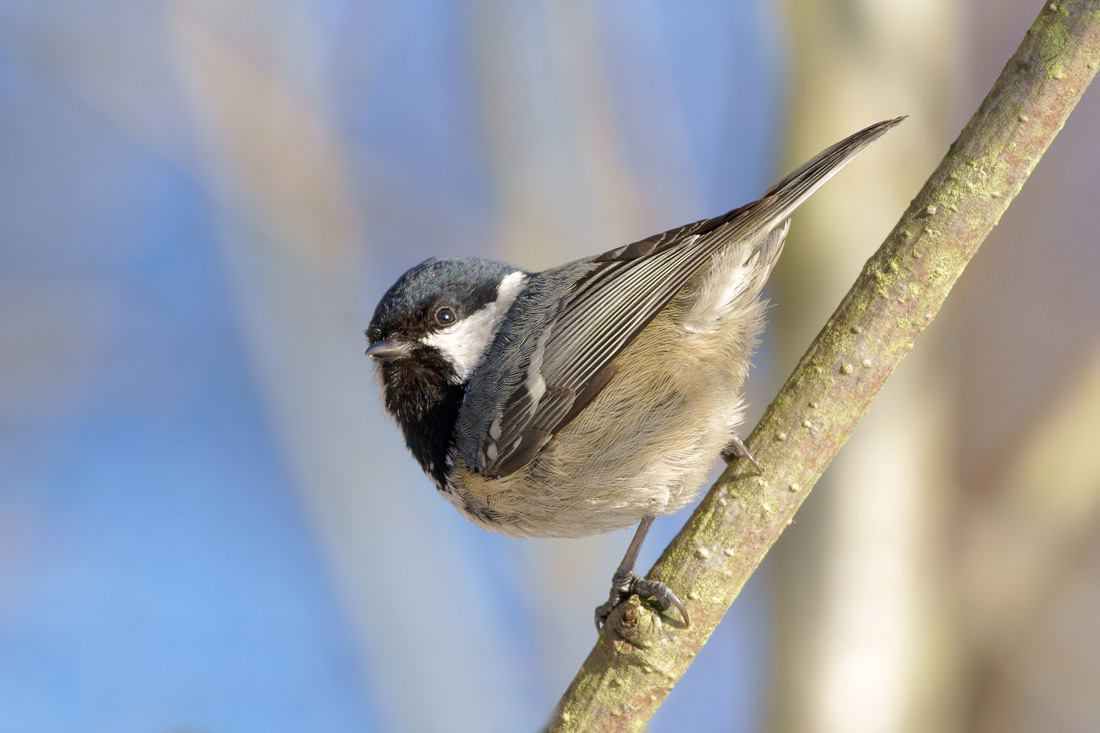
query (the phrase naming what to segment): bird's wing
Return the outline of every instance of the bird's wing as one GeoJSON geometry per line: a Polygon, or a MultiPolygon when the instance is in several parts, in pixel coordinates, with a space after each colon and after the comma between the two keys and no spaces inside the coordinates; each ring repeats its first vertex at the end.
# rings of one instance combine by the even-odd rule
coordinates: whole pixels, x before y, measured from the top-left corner
{"type": "Polygon", "coordinates": [[[738,241],[746,242],[745,258],[753,257],[770,232],[814,191],[902,118],[875,124],[834,145],[779,180],[760,200],[717,217],[682,226],[591,258],[591,268],[557,304],[557,310],[539,336],[525,374],[505,402],[501,415],[492,422],[479,456],[480,470],[488,476],[506,476],[522,468],[606,386],[616,371],[615,357],[647,326],[696,272],[705,267],[717,250],[738,241]]]}

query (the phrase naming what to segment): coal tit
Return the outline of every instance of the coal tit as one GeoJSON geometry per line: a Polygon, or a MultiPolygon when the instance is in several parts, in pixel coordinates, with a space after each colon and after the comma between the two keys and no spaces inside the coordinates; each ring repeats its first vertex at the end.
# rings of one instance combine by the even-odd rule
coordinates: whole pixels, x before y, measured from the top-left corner
{"type": "Polygon", "coordinates": [[[466,517],[486,529],[517,537],[580,537],[639,525],[613,581],[609,599],[595,611],[598,629],[616,605],[632,593],[653,598],[662,612],[674,606],[689,624],[686,607],[666,585],[637,576],[633,569],[643,538],[656,516],[674,512],[691,501],[717,457],[743,456],[760,471],[735,433],[743,415],[740,392],[763,321],[762,288],[780,254],[792,212],[820,186],[903,118],[879,122],[832,146],[782,178],[759,200],[712,219],[695,222],[608,252],[536,273],[484,259],[430,259],[404,273],[379,302],[367,332],[385,409],[403,433],[410,451],[440,492],[466,517]]]}

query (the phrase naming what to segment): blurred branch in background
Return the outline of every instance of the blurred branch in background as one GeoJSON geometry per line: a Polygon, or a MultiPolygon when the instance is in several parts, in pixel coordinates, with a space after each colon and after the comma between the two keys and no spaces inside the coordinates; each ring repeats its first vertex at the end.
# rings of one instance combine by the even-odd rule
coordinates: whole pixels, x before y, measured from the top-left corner
{"type": "MultiPolygon", "coordinates": [[[[771,712],[777,732],[810,733],[953,730],[957,712],[947,680],[956,676],[946,615],[951,604],[936,590],[941,573],[944,521],[957,490],[954,485],[951,392],[943,365],[943,330],[933,328],[890,380],[797,518],[795,530],[775,547],[777,618],[774,638],[777,651],[771,712]]],[[[947,117],[960,56],[955,48],[967,34],[958,3],[940,0],[903,4],[865,0],[843,3],[790,0],[783,5],[794,48],[786,160],[787,169],[863,122],[910,112],[904,124],[798,210],[776,279],[777,314],[773,325],[781,350],[776,376],[788,373],[828,313],[848,290],[868,255],[868,243],[882,241],[949,143],[947,117]]]]}
{"type": "MultiPolygon", "coordinates": [[[[432,495],[417,474],[362,461],[369,447],[385,443],[382,425],[369,411],[375,401],[373,375],[362,355],[361,270],[360,245],[375,207],[363,214],[351,183],[356,152],[344,136],[327,80],[333,80],[317,17],[303,6],[235,5],[179,0],[168,18],[175,52],[200,125],[205,183],[222,205],[222,238],[255,372],[264,388],[267,403],[346,601],[376,690],[388,716],[413,730],[444,730],[456,722],[478,719],[482,686],[508,688],[506,663],[484,664],[478,676],[455,674],[462,659],[493,660],[493,642],[477,635],[473,604],[447,611],[450,622],[469,631],[458,636],[433,619],[439,597],[459,597],[476,585],[454,559],[408,531],[404,518],[417,517],[425,537],[445,534],[409,501],[432,495]],[[450,662],[441,665],[431,650],[447,648],[450,662]],[[423,689],[433,690],[434,705],[420,704],[423,689]]],[[[520,706],[524,696],[515,690],[509,706],[520,706]]],[[[423,202],[405,200],[403,208],[416,211],[423,202]]],[[[505,720],[515,715],[502,705],[505,720]]]]}
{"type": "Polygon", "coordinates": [[[968,729],[978,731],[1008,731],[1029,729],[1088,730],[1100,716],[1100,645],[1094,625],[1100,616],[1100,591],[1095,584],[1100,563],[1100,452],[1095,448],[1100,431],[1100,353],[1097,349],[1078,374],[1059,386],[995,466],[970,487],[972,505],[962,518],[957,582],[960,594],[963,638],[967,639],[973,692],[968,729]]]}

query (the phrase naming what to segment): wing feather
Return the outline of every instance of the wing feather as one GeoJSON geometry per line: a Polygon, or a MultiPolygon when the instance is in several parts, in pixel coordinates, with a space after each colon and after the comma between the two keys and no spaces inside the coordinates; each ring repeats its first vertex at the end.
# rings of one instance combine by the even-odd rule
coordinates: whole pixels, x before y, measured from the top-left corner
{"type": "Polygon", "coordinates": [[[760,247],[769,243],[777,249],[769,255],[774,262],[783,239],[767,236],[822,184],[903,118],[876,123],[827,149],[780,179],[761,199],[716,218],[698,221],[604,253],[590,260],[591,268],[558,303],[528,362],[525,375],[504,404],[496,437],[488,436],[479,456],[483,463],[481,470],[489,476],[505,476],[522,468],[603,389],[615,373],[614,359],[656,316],[700,269],[704,268],[719,249],[741,243],[746,259],[758,255],[760,247]]]}

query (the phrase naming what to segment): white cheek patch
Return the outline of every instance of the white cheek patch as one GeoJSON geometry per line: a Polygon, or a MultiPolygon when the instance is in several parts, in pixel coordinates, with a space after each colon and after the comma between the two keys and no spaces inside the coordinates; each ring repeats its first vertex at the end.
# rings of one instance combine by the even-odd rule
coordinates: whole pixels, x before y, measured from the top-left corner
{"type": "Polygon", "coordinates": [[[452,365],[460,383],[465,381],[481,361],[494,338],[504,317],[521,290],[525,276],[523,272],[513,272],[502,279],[496,299],[478,311],[448,327],[424,337],[421,342],[437,349],[452,365]]]}

